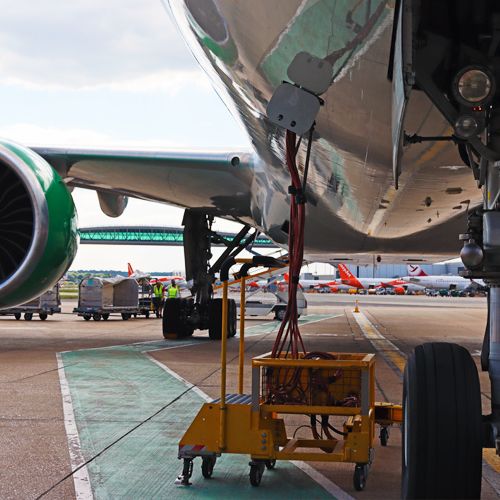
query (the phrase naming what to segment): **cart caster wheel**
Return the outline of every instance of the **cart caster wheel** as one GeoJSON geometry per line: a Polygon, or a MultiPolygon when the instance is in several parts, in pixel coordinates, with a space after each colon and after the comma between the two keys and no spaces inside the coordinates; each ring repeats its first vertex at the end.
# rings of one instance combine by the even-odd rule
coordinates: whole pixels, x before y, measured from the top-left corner
{"type": "Polygon", "coordinates": [[[250,481],[251,485],[256,487],[260,485],[265,469],[265,460],[253,460],[248,464],[251,466],[250,473],[250,481]]]}
{"type": "Polygon", "coordinates": [[[262,476],[261,468],[257,465],[253,465],[251,466],[250,475],[250,481],[251,485],[255,487],[259,486],[261,482],[262,476]]]}
{"type": "Polygon", "coordinates": [[[131,314],[129,313],[122,313],[121,315],[123,320],[128,320],[131,316],[131,314]]]}
{"type": "Polygon", "coordinates": [[[353,484],[356,491],[363,491],[365,488],[366,482],[365,471],[365,467],[363,466],[356,466],[355,469],[353,479],[353,484]]]}
{"type": "Polygon", "coordinates": [[[102,317],[103,320],[108,320],[109,316],[109,313],[105,313],[107,314],[103,314],[102,317]]]}
{"type": "Polygon", "coordinates": [[[202,461],[202,474],[204,478],[208,479],[212,477],[214,466],[216,462],[216,458],[214,455],[213,457],[209,456],[208,457],[204,457],[202,461]]]}
{"type": "Polygon", "coordinates": [[[25,313],[24,318],[27,322],[28,321],[32,320],[33,314],[31,313],[25,313]]]}
{"type": "Polygon", "coordinates": [[[83,315],[83,317],[85,321],[89,321],[91,319],[91,315],[87,314],[83,315]]]}
{"type": "Polygon", "coordinates": [[[20,320],[21,318],[21,314],[19,313],[15,313],[14,316],[16,320],[20,320]]]}
{"type": "Polygon", "coordinates": [[[47,319],[47,314],[45,313],[40,313],[39,316],[40,320],[44,321],[45,320],[47,319]]]}
{"type": "Polygon", "coordinates": [[[149,317],[149,311],[145,311],[145,313],[144,314],[146,319],[150,318],[149,317]]]}
{"type": "Polygon", "coordinates": [[[276,460],[274,459],[266,459],[265,461],[265,465],[268,470],[271,470],[275,468],[276,464],[276,460]]]}
{"type": "Polygon", "coordinates": [[[381,427],[380,432],[380,438],[381,446],[387,446],[388,441],[389,437],[389,431],[387,427],[381,427]]]}
{"type": "Polygon", "coordinates": [[[101,314],[97,313],[94,313],[93,316],[93,320],[96,321],[100,321],[101,319],[101,314]]]}

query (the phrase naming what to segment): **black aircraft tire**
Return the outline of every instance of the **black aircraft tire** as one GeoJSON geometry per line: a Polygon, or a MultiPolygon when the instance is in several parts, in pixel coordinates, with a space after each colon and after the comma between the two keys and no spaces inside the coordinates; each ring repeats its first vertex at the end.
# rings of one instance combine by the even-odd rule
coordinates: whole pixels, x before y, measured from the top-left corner
{"type": "MultiPolygon", "coordinates": [[[[219,298],[210,300],[209,309],[209,337],[213,340],[221,340],[222,336],[222,306],[223,300],[219,298]]],[[[228,299],[228,320],[227,337],[233,337],[236,333],[236,328],[237,314],[236,304],[234,299],[228,299]]]]}
{"type": "Polygon", "coordinates": [[[179,334],[180,332],[181,324],[180,320],[181,316],[181,298],[171,298],[166,300],[164,305],[162,323],[163,335],[172,334],[179,334]]]}
{"type": "Polygon", "coordinates": [[[236,303],[234,299],[228,299],[228,338],[236,336],[237,326],[237,308],[236,303]]]}
{"type": "Polygon", "coordinates": [[[411,352],[405,367],[403,386],[403,429],[401,498],[406,499],[479,499],[481,494],[482,462],[482,421],[479,379],[475,363],[467,350],[455,344],[441,343],[427,343],[417,347],[411,352]]]}

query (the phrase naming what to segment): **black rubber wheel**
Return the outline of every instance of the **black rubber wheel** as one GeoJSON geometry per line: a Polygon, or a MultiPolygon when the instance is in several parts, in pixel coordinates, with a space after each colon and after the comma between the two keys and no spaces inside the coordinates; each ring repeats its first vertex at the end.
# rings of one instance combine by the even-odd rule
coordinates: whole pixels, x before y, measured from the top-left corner
{"type": "Polygon", "coordinates": [[[185,298],[172,298],[166,300],[164,306],[162,324],[163,334],[165,337],[169,334],[175,334],[179,337],[185,337],[193,334],[193,326],[188,323],[190,307],[189,299],[185,298]]]}
{"type": "Polygon", "coordinates": [[[403,386],[403,417],[402,482],[401,495],[403,499],[479,499],[481,494],[482,462],[482,418],[479,380],[476,366],[470,354],[466,349],[455,344],[441,343],[427,343],[417,347],[411,352],[405,367],[403,386]]]}
{"type": "Polygon", "coordinates": [[[101,314],[97,313],[94,313],[93,316],[92,315],[94,321],[100,321],[101,319],[101,314]]]}
{"type": "Polygon", "coordinates": [[[137,318],[137,313],[135,313],[133,314],[134,318],[137,318]]]}
{"type": "Polygon", "coordinates": [[[131,314],[129,313],[121,313],[122,319],[124,320],[128,320],[130,318],[131,314]]]}
{"type": "Polygon", "coordinates": [[[262,477],[262,474],[261,469],[259,465],[252,465],[250,471],[250,482],[252,486],[256,487],[260,485],[262,477]]]}
{"type": "Polygon", "coordinates": [[[27,321],[31,321],[33,316],[33,314],[31,313],[25,313],[24,315],[24,319],[27,321]]]}
{"type": "Polygon", "coordinates": [[[380,430],[380,438],[381,446],[387,446],[388,441],[389,437],[389,432],[387,428],[386,427],[382,427],[380,430]]]}
{"type": "Polygon", "coordinates": [[[163,311],[162,327],[164,336],[168,334],[179,334],[180,330],[181,306],[181,299],[179,298],[166,299],[163,311]]]}
{"type": "Polygon", "coordinates": [[[110,314],[108,313],[106,313],[102,315],[102,319],[106,321],[107,319],[108,321],[110,314]]]}
{"type": "Polygon", "coordinates": [[[271,470],[275,468],[276,464],[276,460],[274,459],[266,459],[265,461],[265,465],[268,470],[271,470]]]}
{"type": "Polygon", "coordinates": [[[150,318],[149,317],[149,311],[145,311],[144,314],[146,319],[150,318]]]}
{"type": "Polygon", "coordinates": [[[202,474],[204,478],[208,479],[212,476],[215,463],[216,463],[216,457],[206,456],[208,457],[203,457],[202,462],[202,474]]]}
{"type": "Polygon", "coordinates": [[[237,308],[236,303],[234,299],[228,299],[228,338],[235,337],[237,330],[237,308]]]}
{"type": "Polygon", "coordinates": [[[276,312],[275,317],[278,320],[282,322],[285,316],[286,310],[285,308],[279,308],[276,312]]]}
{"type": "Polygon", "coordinates": [[[89,314],[84,314],[83,317],[85,321],[89,321],[91,319],[91,315],[89,314]]]}
{"type": "Polygon", "coordinates": [[[21,318],[21,314],[19,313],[15,313],[14,316],[16,320],[20,320],[21,318]]]}
{"type": "Polygon", "coordinates": [[[44,321],[45,320],[46,320],[48,316],[47,313],[39,313],[39,316],[40,320],[44,321]]]}
{"type": "Polygon", "coordinates": [[[366,484],[366,480],[364,466],[356,466],[355,469],[353,479],[353,484],[356,491],[363,491],[365,488],[366,484]]]}
{"type": "MultiPolygon", "coordinates": [[[[222,337],[222,304],[223,300],[218,298],[219,299],[212,299],[209,304],[209,337],[213,340],[220,340],[222,337]]],[[[228,313],[227,336],[228,338],[233,337],[236,333],[236,328],[237,314],[236,304],[234,299],[228,299],[228,313]]]]}

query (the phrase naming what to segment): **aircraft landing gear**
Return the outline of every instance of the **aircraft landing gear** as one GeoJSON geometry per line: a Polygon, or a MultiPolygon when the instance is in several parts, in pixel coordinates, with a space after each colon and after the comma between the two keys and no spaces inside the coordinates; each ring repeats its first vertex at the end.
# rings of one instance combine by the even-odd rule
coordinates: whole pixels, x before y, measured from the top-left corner
{"type": "MultiPolygon", "coordinates": [[[[189,336],[197,329],[204,330],[208,329],[211,339],[220,340],[222,336],[222,299],[213,299],[212,285],[215,281],[215,273],[219,271],[222,264],[230,256],[235,256],[254,241],[255,233],[247,237],[250,227],[244,227],[236,237],[230,242],[224,240],[211,229],[213,218],[197,211],[186,210],[183,218],[184,232],[183,237],[186,271],[186,280],[193,280],[193,286],[191,290],[193,298],[185,298],[167,299],[164,306],[162,326],[164,338],[179,338],[189,336]],[[224,242],[228,247],[214,265],[210,267],[211,251],[211,243],[213,239],[224,242]]],[[[228,338],[236,335],[237,310],[235,301],[231,299],[228,303],[228,338]]]]}

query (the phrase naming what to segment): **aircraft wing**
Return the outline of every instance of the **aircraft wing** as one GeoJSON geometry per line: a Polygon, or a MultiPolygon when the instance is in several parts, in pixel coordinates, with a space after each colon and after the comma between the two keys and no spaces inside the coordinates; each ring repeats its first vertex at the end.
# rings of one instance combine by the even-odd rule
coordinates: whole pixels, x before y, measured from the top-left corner
{"type": "Polygon", "coordinates": [[[209,215],[230,217],[238,220],[250,217],[251,188],[256,173],[249,167],[250,151],[243,149],[197,151],[189,150],[110,149],[98,148],[35,147],[31,149],[46,160],[61,176],[69,187],[77,187],[97,190],[100,198],[125,196],[158,202],[162,202],[184,208],[201,209],[209,215]]]}

